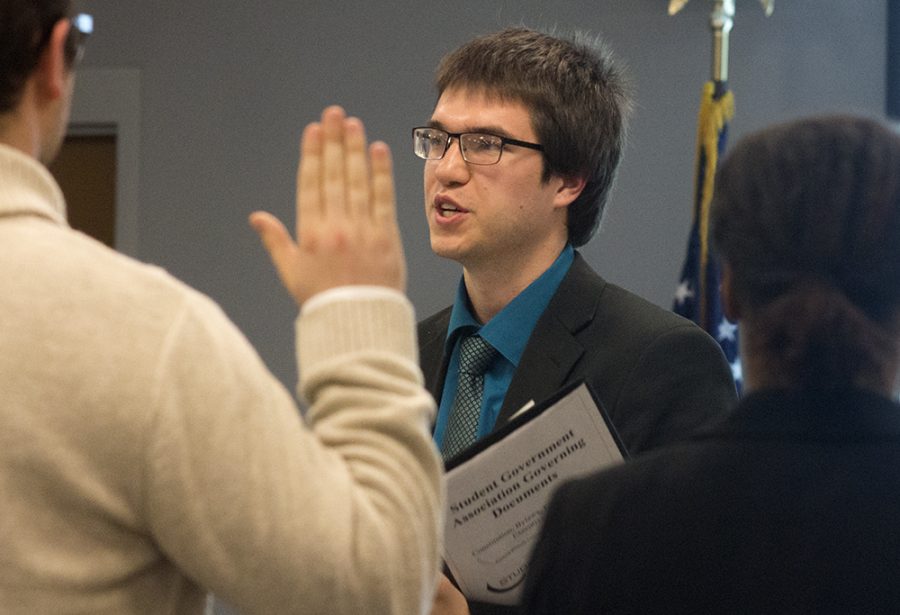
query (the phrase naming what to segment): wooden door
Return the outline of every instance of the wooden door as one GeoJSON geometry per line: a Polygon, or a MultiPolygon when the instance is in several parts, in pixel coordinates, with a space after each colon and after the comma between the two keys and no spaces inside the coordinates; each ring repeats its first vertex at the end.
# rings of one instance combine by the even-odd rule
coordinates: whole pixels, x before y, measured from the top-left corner
{"type": "Polygon", "coordinates": [[[116,209],[116,138],[114,134],[97,135],[67,135],[59,154],[49,168],[59,184],[66,199],[68,220],[71,226],[95,238],[111,247],[115,247],[116,209]]]}

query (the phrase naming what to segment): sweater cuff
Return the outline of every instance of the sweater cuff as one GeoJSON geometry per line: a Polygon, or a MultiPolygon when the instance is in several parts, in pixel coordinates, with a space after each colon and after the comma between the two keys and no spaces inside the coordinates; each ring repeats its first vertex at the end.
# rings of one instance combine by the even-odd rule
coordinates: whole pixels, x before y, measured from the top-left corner
{"type": "Polygon", "coordinates": [[[317,295],[304,305],[296,322],[298,368],[301,374],[316,365],[349,353],[368,350],[387,352],[399,355],[418,364],[418,350],[416,339],[414,308],[404,293],[383,287],[364,287],[360,286],[335,289],[317,295]]]}

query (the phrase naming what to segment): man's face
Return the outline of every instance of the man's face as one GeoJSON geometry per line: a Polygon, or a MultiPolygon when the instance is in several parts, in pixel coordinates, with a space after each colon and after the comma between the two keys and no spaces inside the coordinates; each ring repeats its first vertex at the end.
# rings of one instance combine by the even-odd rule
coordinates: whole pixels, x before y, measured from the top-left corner
{"type": "MultiPolygon", "coordinates": [[[[426,160],[424,168],[425,209],[430,232],[431,247],[437,255],[457,261],[468,269],[484,264],[509,264],[518,260],[526,260],[537,248],[546,249],[549,241],[558,245],[557,254],[566,241],[566,206],[569,200],[560,196],[561,179],[554,177],[542,182],[543,158],[539,151],[506,144],[499,162],[493,165],[476,165],[463,160],[457,141],[454,137],[442,160],[426,160]]],[[[451,133],[468,132],[488,133],[533,143],[537,142],[529,111],[522,103],[507,101],[485,95],[481,90],[454,88],[443,92],[432,114],[430,125],[451,133]]]]}

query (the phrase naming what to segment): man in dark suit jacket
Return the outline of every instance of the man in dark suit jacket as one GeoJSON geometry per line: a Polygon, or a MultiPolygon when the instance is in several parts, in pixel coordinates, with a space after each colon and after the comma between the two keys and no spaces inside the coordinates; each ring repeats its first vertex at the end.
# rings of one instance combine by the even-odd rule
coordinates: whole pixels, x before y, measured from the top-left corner
{"type": "MultiPolygon", "coordinates": [[[[414,152],[424,160],[425,207],[433,252],[462,264],[463,274],[455,305],[419,323],[420,355],[428,386],[440,404],[434,435],[446,459],[502,425],[527,401],[539,402],[574,380],[586,379],[604,404],[628,449],[637,452],[683,437],[709,417],[725,411],[736,397],[731,371],[715,341],[694,324],[601,279],[575,251],[595,234],[621,157],[629,99],[623,77],[607,51],[596,41],[562,39],[523,28],[512,28],[472,40],[443,58],[436,75],[438,99],[428,125],[413,129],[414,152]],[[463,374],[470,337],[490,359],[483,362],[484,374],[463,374]]],[[[471,611],[477,615],[497,611],[484,605],[467,605],[449,583],[441,585],[433,614],[471,611]]]]}
{"type": "Polygon", "coordinates": [[[608,471],[561,486],[554,496],[526,578],[523,609],[526,614],[673,613],[895,613],[900,603],[900,406],[897,402],[900,377],[900,136],[875,122],[847,117],[804,120],[760,132],[739,143],[720,169],[712,211],[714,239],[723,260],[722,298],[728,315],[740,321],[746,395],[734,412],[680,444],[655,451],[608,471]]]}
{"type": "MultiPolygon", "coordinates": [[[[631,455],[683,438],[707,420],[720,414],[735,401],[734,382],[717,343],[691,322],[602,279],[576,252],[572,265],[534,327],[505,396],[494,429],[499,428],[527,402],[544,400],[566,385],[583,379],[590,384],[604,407],[631,455]]],[[[452,308],[447,308],[418,324],[420,359],[428,390],[440,401],[449,359],[445,344],[452,308]]]]}

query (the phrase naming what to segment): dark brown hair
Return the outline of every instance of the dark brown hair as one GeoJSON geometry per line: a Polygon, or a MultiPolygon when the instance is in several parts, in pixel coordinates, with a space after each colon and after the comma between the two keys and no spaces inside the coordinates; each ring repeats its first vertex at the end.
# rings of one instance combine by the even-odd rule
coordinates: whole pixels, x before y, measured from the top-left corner
{"type": "Polygon", "coordinates": [[[47,43],[54,25],[61,19],[70,15],[70,0],[0,0],[0,113],[5,113],[11,110],[17,105],[27,78],[37,65],[41,51],[47,43]]]}
{"type": "Polygon", "coordinates": [[[622,155],[630,106],[628,87],[622,69],[615,63],[609,50],[598,40],[589,41],[584,35],[574,35],[571,41],[517,26],[474,39],[444,57],[435,73],[438,95],[451,88],[473,88],[500,99],[521,102],[530,110],[532,124],[539,141],[544,147],[544,182],[553,174],[564,176],[584,176],[587,180],[584,190],[568,209],[568,240],[577,247],[586,243],[598,228],[622,155]]]}
{"type": "Polygon", "coordinates": [[[844,115],[801,120],[765,129],[738,142],[719,170],[712,212],[714,242],[722,257],[733,269],[733,291],[742,309],[750,309],[758,319],[767,356],[775,358],[790,380],[799,384],[822,386],[846,384],[870,378],[888,356],[897,351],[900,308],[900,134],[873,120],[844,115]]]}

